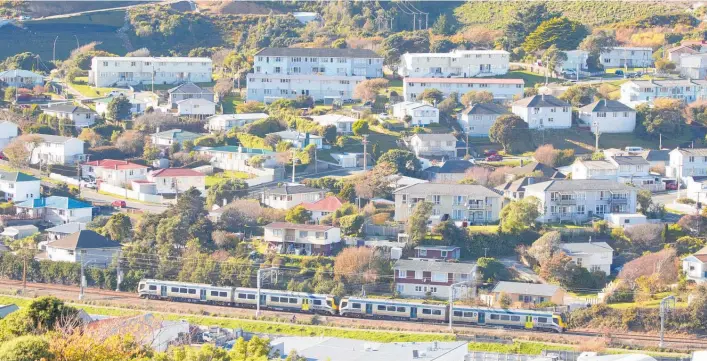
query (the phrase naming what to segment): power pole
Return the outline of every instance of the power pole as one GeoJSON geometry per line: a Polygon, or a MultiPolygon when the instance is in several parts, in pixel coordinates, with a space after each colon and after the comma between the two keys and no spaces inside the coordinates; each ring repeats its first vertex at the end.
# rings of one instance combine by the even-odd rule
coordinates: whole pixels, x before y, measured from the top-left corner
{"type": "Polygon", "coordinates": [[[365,134],[363,135],[363,139],[362,141],[364,153],[363,162],[363,168],[364,172],[366,171],[367,167],[367,143],[368,145],[367,136],[369,136],[365,134]]]}
{"type": "Polygon", "coordinates": [[[593,126],[594,124],[595,130],[595,152],[598,152],[599,150],[599,140],[600,134],[599,125],[597,121],[594,121],[593,126]]]}
{"type": "Polygon", "coordinates": [[[659,150],[663,149],[662,148],[662,133],[659,133],[659,150]]]}
{"type": "Polygon", "coordinates": [[[671,311],[671,310],[675,308],[675,297],[671,295],[666,297],[662,299],[660,303],[659,310],[661,322],[660,323],[660,338],[659,347],[664,349],[664,322],[666,317],[671,311]]]}
{"type": "Polygon", "coordinates": [[[23,290],[22,292],[23,296],[26,296],[26,287],[27,281],[26,277],[27,261],[27,257],[26,253],[23,257],[23,273],[22,277],[23,281],[23,290]]]}
{"type": "Polygon", "coordinates": [[[81,257],[80,262],[80,289],[80,293],[78,298],[79,300],[83,300],[84,296],[84,289],[85,277],[84,273],[85,269],[85,265],[83,261],[83,257],[81,257]]]}
{"type": "Polygon", "coordinates": [[[318,163],[317,148],[315,144],[314,152],[315,162],[314,161],[315,174],[318,173],[318,163]]]}
{"type": "Polygon", "coordinates": [[[122,281],[122,274],[120,266],[121,265],[120,260],[120,252],[119,250],[118,254],[116,270],[116,285],[117,283],[116,291],[120,292],[120,285],[122,281]]]}
{"type": "Polygon", "coordinates": [[[293,163],[292,170],[292,183],[295,183],[295,177],[296,167],[295,169],[296,163],[296,148],[293,147],[292,150],[292,165],[293,163]]]}

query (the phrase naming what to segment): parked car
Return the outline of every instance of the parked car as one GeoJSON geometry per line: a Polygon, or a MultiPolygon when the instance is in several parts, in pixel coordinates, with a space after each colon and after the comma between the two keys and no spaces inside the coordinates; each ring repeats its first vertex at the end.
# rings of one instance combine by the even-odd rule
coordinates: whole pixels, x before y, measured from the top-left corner
{"type": "Polygon", "coordinates": [[[624,71],[622,70],[616,70],[615,73],[616,76],[624,76],[624,71]]]}
{"type": "Polygon", "coordinates": [[[111,203],[112,205],[113,206],[119,208],[123,208],[127,207],[126,201],[122,200],[116,200],[111,203]]]}
{"type": "Polygon", "coordinates": [[[493,149],[486,149],[488,150],[484,150],[484,156],[489,156],[498,154],[497,153],[497,151],[493,149]]]}
{"type": "Polygon", "coordinates": [[[493,154],[489,156],[484,160],[489,161],[500,161],[504,158],[500,155],[496,154],[493,154]]]}

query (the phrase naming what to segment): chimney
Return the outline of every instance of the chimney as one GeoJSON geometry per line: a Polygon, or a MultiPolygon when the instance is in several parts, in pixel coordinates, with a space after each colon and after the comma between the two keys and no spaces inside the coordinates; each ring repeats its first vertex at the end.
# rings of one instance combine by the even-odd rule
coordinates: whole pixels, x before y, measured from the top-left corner
{"type": "Polygon", "coordinates": [[[541,96],[541,98],[544,102],[545,98],[545,93],[542,93],[541,96]]]}
{"type": "Polygon", "coordinates": [[[591,244],[592,242],[592,238],[590,235],[588,242],[589,243],[591,244]]]}
{"type": "Polygon", "coordinates": [[[158,127],[160,126],[156,127],[156,133],[159,133],[160,131],[160,127],[158,127]]]}

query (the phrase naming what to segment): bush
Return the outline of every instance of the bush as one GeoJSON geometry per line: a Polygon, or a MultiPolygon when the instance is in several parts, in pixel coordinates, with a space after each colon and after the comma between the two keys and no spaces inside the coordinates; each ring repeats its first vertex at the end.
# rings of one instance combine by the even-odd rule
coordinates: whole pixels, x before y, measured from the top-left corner
{"type": "Polygon", "coordinates": [[[690,198],[684,197],[676,200],[677,203],[689,205],[695,205],[696,203],[696,201],[690,198]]]}
{"type": "Polygon", "coordinates": [[[124,159],[126,156],[121,150],[114,146],[102,146],[96,147],[89,148],[87,153],[90,154],[90,160],[116,159],[124,159]]]}

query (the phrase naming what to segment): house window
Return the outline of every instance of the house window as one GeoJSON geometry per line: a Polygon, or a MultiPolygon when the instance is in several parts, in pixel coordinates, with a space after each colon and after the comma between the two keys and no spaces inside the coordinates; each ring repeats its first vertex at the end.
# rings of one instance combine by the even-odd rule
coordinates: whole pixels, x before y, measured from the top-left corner
{"type": "Polygon", "coordinates": [[[426,257],[427,255],[427,250],[425,249],[420,249],[419,252],[419,256],[422,257],[426,257]]]}
{"type": "Polygon", "coordinates": [[[415,286],[415,292],[422,292],[422,286],[415,286]]]}
{"type": "Polygon", "coordinates": [[[433,198],[433,203],[437,205],[439,205],[441,202],[441,196],[439,195],[434,195],[433,198]]]}
{"type": "Polygon", "coordinates": [[[694,156],[689,156],[688,161],[690,162],[694,162],[695,158],[694,156]]]}
{"type": "Polygon", "coordinates": [[[398,272],[398,278],[406,278],[406,271],[401,269],[399,269],[398,272]]]}
{"type": "Polygon", "coordinates": [[[306,231],[300,231],[299,233],[299,237],[301,238],[305,238],[308,237],[308,232],[306,231]]]}
{"type": "Polygon", "coordinates": [[[602,118],[606,117],[607,113],[605,112],[598,112],[597,115],[597,117],[602,117],[602,118]]]}
{"type": "Polygon", "coordinates": [[[272,231],[274,236],[282,236],[282,230],[278,229],[275,229],[272,231]]]}
{"type": "Polygon", "coordinates": [[[581,267],[582,265],[582,258],[577,258],[576,262],[577,266],[581,267]]]}
{"type": "Polygon", "coordinates": [[[538,114],[540,112],[540,108],[536,108],[538,107],[534,108],[533,109],[533,114],[538,114]]]}

